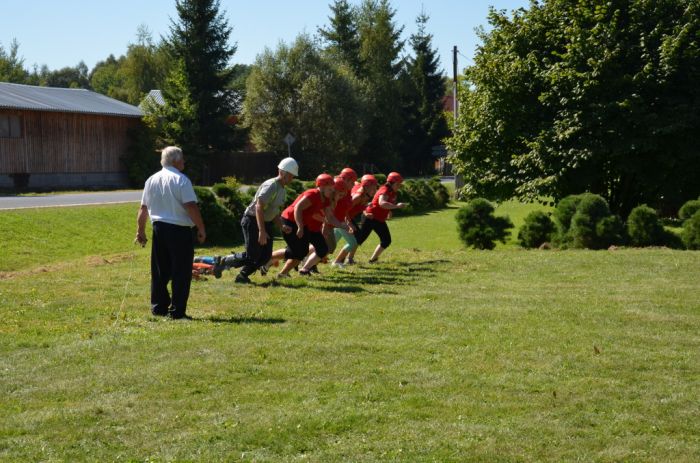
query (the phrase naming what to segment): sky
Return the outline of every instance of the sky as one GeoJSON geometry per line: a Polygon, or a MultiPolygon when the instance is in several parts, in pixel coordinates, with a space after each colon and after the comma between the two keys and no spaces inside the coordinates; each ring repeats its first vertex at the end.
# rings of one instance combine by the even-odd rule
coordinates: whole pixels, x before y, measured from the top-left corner
{"type": "MultiPolygon", "coordinates": [[[[0,0],[0,44],[8,51],[14,38],[19,44],[19,54],[27,69],[45,64],[52,70],[85,62],[89,69],[112,54],[117,57],[126,53],[128,44],[135,42],[138,27],[145,24],[156,41],[168,34],[171,19],[177,19],[174,0],[0,0]]],[[[290,45],[300,33],[316,34],[318,27],[329,25],[331,0],[220,0],[220,6],[232,29],[231,42],[238,47],[231,64],[253,64],[257,56],[267,47],[274,50],[281,41],[290,45]]],[[[487,25],[486,19],[489,6],[508,11],[529,5],[529,0],[391,0],[391,4],[396,11],[395,22],[398,26],[404,26],[403,38],[408,39],[416,30],[415,20],[423,8],[430,18],[426,30],[433,35],[433,46],[438,52],[443,70],[447,75],[452,75],[452,51],[454,46],[458,47],[458,66],[460,70],[470,64],[479,41],[474,28],[487,25]]],[[[350,0],[350,4],[359,4],[362,0],[350,0]]],[[[410,49],[407,45],[403,53],[408,54],[410,49]]]]}

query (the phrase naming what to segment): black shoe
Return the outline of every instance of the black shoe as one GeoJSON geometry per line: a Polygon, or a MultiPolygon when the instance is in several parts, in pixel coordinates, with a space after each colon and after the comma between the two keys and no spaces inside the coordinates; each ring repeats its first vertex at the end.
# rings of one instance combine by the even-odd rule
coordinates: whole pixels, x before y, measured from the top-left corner
{"type": "Polygon", "coordinates": [[[303,276],[310,276],[312,272],[310,270],[306,270],[303,269],[299,270],[299,274],[303,276]]]}
{"type": "Polygon", "coordinates": [[[317,265],[314,265],[310,270],[311,273],[320,274],[320,272],[317,267],[317,265]]]}
{"type": "Polygon", "coordinates": [[[240,274],[236,276],[235,281],[236,283],[247,284],[252,283],[248,276],[240,274]]]}
{"type": "Polygon", "coordinates": [[[190,316],[186,314],[183,314],[169,313],[168,316],[170,319],[175,320],[192,320],[194,319],[190,316]]]}
{"type": "Polygon", "coordinates": [[[259,269],[261,276],[265,276],[268,272],[269,271],[269,267],[266,263],[265,265],[262,265],[259,269]]]}
{"type": "Polygon", "coordinates": [[[151,312],[153,316],[168,316],[168,312],[169,311],[165,310],[152,309],[151,312]]]}
{"type": "Polygon", "coordinates": [[[215,256],[214,258],[214,262],[212,270],[212,273],[216,279],[220,279],[222,275],[222,271],[223,271],[225,267],[222,263],[222,257],[220,256],[215,256]]]}

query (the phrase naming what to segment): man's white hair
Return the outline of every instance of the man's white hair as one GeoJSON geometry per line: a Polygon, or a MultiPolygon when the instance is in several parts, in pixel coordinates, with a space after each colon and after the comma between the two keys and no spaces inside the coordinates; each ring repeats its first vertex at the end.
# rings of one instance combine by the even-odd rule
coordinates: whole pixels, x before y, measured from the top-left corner
{"type": "Polygon", "coordinates": [[[175,162],[182,160],[184,156],[182,151],[179,147],[173,146],[168,146],[162,150],[161,159],[161,165],[164,167],[173,166],[175,162]]]}

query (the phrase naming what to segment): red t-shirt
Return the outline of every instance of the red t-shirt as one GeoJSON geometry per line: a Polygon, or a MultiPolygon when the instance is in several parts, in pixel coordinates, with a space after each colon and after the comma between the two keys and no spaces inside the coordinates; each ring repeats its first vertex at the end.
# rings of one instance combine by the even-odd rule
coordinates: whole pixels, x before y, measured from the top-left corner
{"type": "Polygon", "coordinates": [[[372,214],[374,220],[384,222],[388,217],[390,210],[382,208],[379,204],[379,198],[383,195],[385,196],[387,201],[393,204],[396,204],[396,193],[391,188],[385,185],[378,189],[370,205],[364,210],[368,214],[372,214]]]}
{"type": "Polygon", "coordinates": [[[336,205],[334,209],[334,215],[338,221],[344,223],[349,211],[352,206],[352,199],[350,194],[346,194],[343,198],[337,200],[336,205]]]}
{"type": "MultiPolygon", "coordinates": [[[[365,209],[367,205],[365,201],[361,201],[360,203],[350,208],[347,213],[347,217],[353,218],[359,214],[365,209]]],[[[362,186],[361,184],[355,184],[351,191],[350,198],[352,202],[352,196],[356,194],[357,192],[362,186]]]]}
{"type": "Polygon", "coordinates": [[[294,222],[294,210],[296,205],[305,198],[309,198],[311,205],[302,212],[303,225],[311,231],[320,232],[325,218],[324,210],[329,204],[328,199],[324,198],[319,189],[314,188],[305,191],[296,198],[294,202],[283,211],[281,215],[284,219],[294,222]]]}

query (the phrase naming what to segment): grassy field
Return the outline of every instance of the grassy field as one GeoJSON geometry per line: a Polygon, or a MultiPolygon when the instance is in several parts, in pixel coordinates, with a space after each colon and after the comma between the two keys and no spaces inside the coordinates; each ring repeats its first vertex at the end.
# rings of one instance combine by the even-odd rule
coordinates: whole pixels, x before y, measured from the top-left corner
{"type": "MultiPolygon", "coordinates": [[[[491,252],[464,250],[457,240],[453,209],[390,222],[395,242],[378,265],[362,264],[343,271],[322,267],[322,275],[308,280],[297,277],[279,284],[256,274],[253,286],[234,285],[232,275],[194,283],[189,311],[194,321],[170,321],[153,318],[148,313],[149,251],[131,245],[135,228],[135,205],[0,212],[0,315],[0,461],[236,461],[297,462],[392,461],[421,462],[700,461],[700,253],[658,249],[603,251],[523,251],[510,242],[491,252]]],[[[498,209],[518,223],[532,207],[509,203],[498,209]]],[[[377,240],[373,237],[357,255],[364,262],[377,240]]],[[[205,249],[199,253],[218,253],[222,249],[205,249]]]]}

